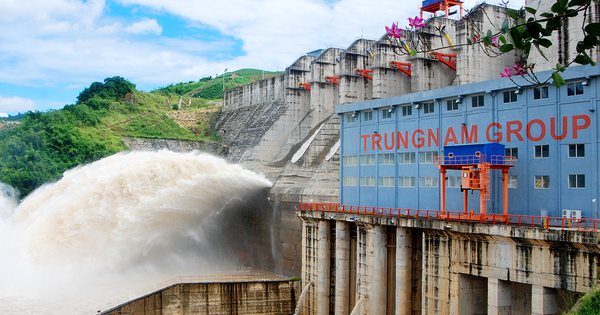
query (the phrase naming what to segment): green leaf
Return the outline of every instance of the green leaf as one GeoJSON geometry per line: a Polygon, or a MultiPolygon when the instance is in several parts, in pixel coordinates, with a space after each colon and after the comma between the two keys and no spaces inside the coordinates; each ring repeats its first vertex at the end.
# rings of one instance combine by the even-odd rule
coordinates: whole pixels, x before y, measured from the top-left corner
{"type": "Polygon", "coordinates": [[[537,41],[533,43],[535,44],[534,45],[543,58],[548,61],[548,59],[543,51],[543,50],[540,49],[539,44],[537,41]]]}
{"type": "Polygon", "coordinates": [[[552,44],[553,43],[549,40],[545,38],[541,38],[537,40],[537,43],[542,46],[546,48],[550,47],[552,44]]]}
{"type": "Polygon", "coordinates": [[[576,6],[580,6],[586,4],[586,2],[589,0],[571,0],[568,5],[570,7],[576,6]]]}
{"type": "Polygon", "coordinates": [[[554,17],[554,14],[550,12],[545,12],[541,14],[540,15],[540,16],[546,18],[550,18],[554,17]]]}
{"type": "Polygon", "coordinates": [[[529,34],[532,38],[539,38],[540,36],[541,25],[538,23],[533,23],[535,24],[530,24],[527,26],[527,30],[529,34]]]}
{"type": "Polygon", "coordinates": [[[521,33],[519,30],[519,28],[514,28],[510,30],[510,33],[509,33],[512,39],[512,43],[513,43],[516,49],[523,49],[522,38],[521,33]]]}
{"type": "Polygon", "coordinates": [[[507,41],[504,35],[500,35],[499,38],[500,41],[504,44],[508,43],[507,42],[507,41]]]}
{"type": "Polygon", "coordinates": [[[600,23],[589,23],[589,24],[585,26],[584,30],[589,34],[595,35],[598,36],[600,35],[600,23]]]}
{"type": "Polygon", "coordinates": [[[503,22],[501,29],[502,34],[503,33],[507,33],[509,29],[509,24],[507,19],[506,18],[503,22]]]}
{"type": "Polygon", "coordinates": [[[492,30],[488,30],[487,34],[484,38],[483,36],[483,41],[485,45],[490,46],[493,42],[493,35],[491,31],[492,30]]]}
{"type": "Polygon", "coordinates": [[[517,10],[509,9],[507,11],[507,15],[511,18],[516,20],[517,19],[518,19],[520,14],[519,13],[517,10]]]}
{"type": "Polygon", "coordinates": [[[505,44],[500,47],[500,51],[504,53],[508,52],[512,50],[513,50],[514,46],[511,44],[505,44]]]}
{"type": "Polygon", "coordinates": [[[583,65],[585,65],[589,64],[589,60],[582,55],[578,55],[573,61],[576,63],[583,65]]]}
{"type": "Polygon", "coordinates": [[[596,35],[592,35],[590,34],[586,36],[585,36],[583,41],[585,50],[586,49],[590,49],[597,45],[598,45],[598,39],[596,35]]]}
{"type": "Polygon", "coordinates": [[[416,56],[417,55],[417,51],[413,49],[411,49],[410,53],[412,56],[416,56]]]}
{"type": "Polygon", "coordinates": [[[560,15],[566,12],[568,3],[568,0],[558,0],[551,8],[552,12],[554,12],[560,15]]]}
{"type": "Polygon", "coordinates": [[[557,62],[556,68],[558,71],[563,72],[565,71],[566,67],[565,68],[562,64],[558,63],[557,62]]]}
{"type": "Polygon", "coordinates": [[[525,10],[531,14],[535,15],[537,11],[537,10],[531,7],[525,7],[525,10]]]}
{"type": "Polygon", "coordinates": [[[468,45],[472,45],[473,43],[472,39],[471,38],[467,38],[467,41],[468,45]]]}
{"type": "Polygon", "coordinates": [[[566,85],[566,83],[560,74],[561,73],[555,72],[552,73],[552,78],[554,82],[553,83],[557,88],[561,88],[559,87],[562,86],[566,85]]]}

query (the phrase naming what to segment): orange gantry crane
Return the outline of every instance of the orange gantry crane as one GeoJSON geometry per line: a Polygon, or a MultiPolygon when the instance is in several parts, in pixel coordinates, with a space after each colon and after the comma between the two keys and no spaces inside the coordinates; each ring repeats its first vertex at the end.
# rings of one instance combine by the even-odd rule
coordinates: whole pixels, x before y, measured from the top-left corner
{"type": "Polygon", "coordinates": [[[487,203],[490,199],[491,183],[490,185],[491,170],[501,170],[503,178],[503,215],[505,220],[508,220],[508,183],[509,179],[508,174],[511,167],[515,166],[515,158],[510,156],[504,156],[504,145],[496,143],[489,143],[485,144],[476,144],[470,145],[448,146],[444,147],[444,156],[436,156],[433,163],[440,168],[441,199],[441,216],[456,219],[467,219],[485,221],[488,219],[487,210],[487,203]],[[463,194],[464,206],[462,214],[452,215],[446,212],[446,176],[447,170],[461,170],[461,190],[463,194]],[[480,206],[479,213],[468,212],[468,192],[476,190],[480,192],[480,206]]]}

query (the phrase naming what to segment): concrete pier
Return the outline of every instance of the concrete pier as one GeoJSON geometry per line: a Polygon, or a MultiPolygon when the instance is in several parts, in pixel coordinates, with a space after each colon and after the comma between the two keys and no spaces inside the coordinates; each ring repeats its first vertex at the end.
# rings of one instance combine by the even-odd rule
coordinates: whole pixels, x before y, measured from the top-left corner
{"type": "MultiPolygon", "coordinates": [[[[317,244],[318,248],[303,248],[303,253],[319,252],[318,270],[308,271],[303,277],[303,284],[308,283],[305,277],[319,284],[315,312],[307,309],[303,314],[328,314],[331,303],[335,304],[335,314],[349,314],[346,302],[356,291],[355,301],[363,300],[364,306],[357,308],[361,314],[559,314],[571,307],[578,297],[596,287],[600,260],[600,251],[596,233],[572,230],[546,229],[537,228],[400,217],[387,217],[316,211],[302,211],[298,213],[303,223],[303,229],[314,230],[315,226],[319,227],[318,242],[307,240],[306,244],[317,244]],[[333,300],[323,290],[331,289],[328,270],[330,261],[335,261],[335,291],[341,295],[333,300]],[[356,275],[357,290],[348,290],[348,282],[353,282],[352,275],[356,275]],[[336,251],[330,250],[330,244],[336,244],[336,251]],[[329,230],[335,225],[335,234],[329,230]],[[352,257],[356,257],[356,264],[352,263],[352,257]]],[[[310,260],[303,258],[309,266],[310,260]]]]}
{"type": "Polygon", "coordinates": [[[335,315],[342,315],[349,314],[350,310],[350,285],[349,287],[350,279],[350,245],[349,222],[336,221],[336,250],[335,265],[336,269],[335,278],[335,315]]]}

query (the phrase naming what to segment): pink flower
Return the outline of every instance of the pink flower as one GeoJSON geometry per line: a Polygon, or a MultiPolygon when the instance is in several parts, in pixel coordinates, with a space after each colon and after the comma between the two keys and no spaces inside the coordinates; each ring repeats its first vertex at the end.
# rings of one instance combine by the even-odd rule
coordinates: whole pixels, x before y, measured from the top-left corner
{"type": "Polygon", "coordinates": [[[425,27],[425,24],[423,24],[423,21],[425,21],[417,16],[416,15],[414,19],[410,18],[408,18],[409,20],[409,25],[412,27],[417,28],[421,27],[425,27]]]}
{"type": "Polygon", "coordinates": [[[492,42],[491,46],[498,47],[499,47],[498,38],[499,37],[493,37],[492,40],[492,42]]]}
{"type": "Polygon", "coordinates": [[[512,68],[505,68],[505,72],[501,73],[501,76],[502,78],[507,77],[511,77],[512,75],[510,70],[514,69],[512,68]]]}
{"type": "Polygon", "coordinates": [[[400,38],[401,30],[401,29],[396,27],[398,26],[394,23],[393,23],[391,28],[386,27],[386,31],[388,35],[388,36],[396,38],[400,38]]]}
{"type": "Polygon", "coordinates": [[[520,75],[523,77],[524,77],[525,71],[526,70],[519,65],[520,64],[514,64],[516,65],[511,68],[513,71],[513,73],[515,76],[520,75]]]}
{"type": "Polygon", "coordinates": [[[473,38],[472,40],[474,44],[475,43],[476,43],[480,41],[481,37],[481,35],[480,34],[476,34],[473,38]]]}

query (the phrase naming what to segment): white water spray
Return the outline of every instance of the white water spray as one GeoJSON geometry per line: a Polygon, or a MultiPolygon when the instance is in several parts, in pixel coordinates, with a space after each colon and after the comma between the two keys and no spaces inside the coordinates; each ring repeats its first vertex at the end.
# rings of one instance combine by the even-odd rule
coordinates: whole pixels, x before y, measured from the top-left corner
{"type": "MultiPolygon", "coordinates": [[[[166,151],[121,153],[66,172],[61,180],[41,187],[29,196],[15,209],[15,193],[4,185],[0,186],[0,244],[14,244],[15,246],[0,246],[0,266],[4,270],[0,275],[0,309],[4,309],[20,299],[30,304],[32,299],[39,302],[40,296],[29,296],[32,290],[42,292],[55,291],[60,285],[76,292],[83,286],[129,277],[161,273],[172,277],[175,271],[188,270],[197,274],[211,265],[227,266],[226,257],[210,257],[222,248],[217,220],[221,214],[246,203],[272,185],[266,178],[207,154],[198,153],[180,154],[166,151]]],[[[41,314],[53,314],[52,307],[43,310],[35,309],[30,313],[41,314]]],[[[14,305],[16,315],[28,308],[14,305]]],[[[51,299],[59,298],[56,291],[51,293],[51,299]]]]}

